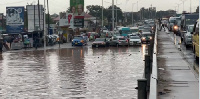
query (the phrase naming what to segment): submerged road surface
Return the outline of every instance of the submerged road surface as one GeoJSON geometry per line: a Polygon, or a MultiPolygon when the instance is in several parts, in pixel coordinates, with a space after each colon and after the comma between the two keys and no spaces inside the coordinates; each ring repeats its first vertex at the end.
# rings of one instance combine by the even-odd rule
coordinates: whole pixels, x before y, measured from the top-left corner
{"type": "Polygon", "coordinates": [[[137,90],[134,88],[137,87],[137,79],[143,78],[144,68],[144,63],[145,45],[141,46],[127,47],[119,47],[97,48],[92,48],[88,46],[84,47],[80,47],[57,49],[50,49],[45,52],[42,50],[18,51],[12,51],[3,53],[0,57],[0,99],[10,98],[14,98],[23,99],[21,98],[37,99],[41,98],[48,99],[109,99],[137,99],[137,90]]]}

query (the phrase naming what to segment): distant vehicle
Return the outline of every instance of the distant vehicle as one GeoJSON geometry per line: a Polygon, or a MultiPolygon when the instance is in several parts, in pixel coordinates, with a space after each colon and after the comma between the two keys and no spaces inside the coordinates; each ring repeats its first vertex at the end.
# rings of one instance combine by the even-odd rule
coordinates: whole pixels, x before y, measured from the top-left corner
{"type": "Polygon", "coordinates": [[[74,36],[74,39],[72,41],[72,46],[82,46],[87,44],[87,42],[84,38],[83,36],[74,36]]]}
{"type": "Polygon", "coordinates": [[[131,27],[130,30],[132,34],[139,34],[139,28],[137,27],[131,27]]]}
{"type": "Polygon", "coordinates": [[[186,31],[186,27],[189,25],[194,25],[198,19],[199,18],[199,14],[185,14],[181,15],[181,31],[186,31]]]}
{"type": "Polygon", "coordinates": [[[168,30],[171,31],[173,30],[173,25],[175,24],[176,20],[176,18],[181,18],[179,17],[170,17],[169,20],[168,26],[168,30]]]}
{"type": "Polygon", "coordinates": [[[132,34],[129,27],[121,27],[120,29],[119,27],[119,32],[121,36],[126,36],[127,38],[127,36],[132,34]]]}
{"type": "Polygon", "coordinates": [[[179,17],[177,17],[174,24],[173,25],[172,32],[173,30],[174,34],[182,36],[181,35],[180,29],[181,25],[181,18],[179,17]]]}
{"type": "Polygon", "coordinates": [[[192,31],[193,36],[192,37],[192,41],[193,51],[195,55],[196,61],[199,61],[199,20],[197,20],[194,26],[193,33],[192,31]]]}
{"type": "Polygon", "coordinates": [[[94,42],[92,43],[92,47],[102,47],[103,46],[104,47],[109,46],[109,42],[105,39],[107,38],[96,38],[94,42]]]}
{"type": "Polygon", "coordinates": [[[187,30],[185,34],[184,32],[184,36],[183,40],[187,48],[189,45],[192,45],[192,34],[191,34],[193,31],[194,25],[189,25],[188,27],[187,25],[187,30]]]}
{"type": "Polygon", "coordinates": [[[141,42],[144,43],[149,43],[152,39],[152,35],[154,35],[150,32],[144,32],[142,33],[141,42]]]}
{"type": "Polygon", "coordinates": [[[129,41],[129,45],[141,45],[141,38],[137,35],[132,35],[134,36],[130,36],[129,41]]]}
{"type": "Polygon", "coordinates": [[[194,25],[198,19],[199,18],[199,14],[185,14],[181,15],[181,21],[180,30],[181,40],[183,40],[184,36],[184,32],[185,34],[187,30],[187,26],[190,25],[194,25]]]}

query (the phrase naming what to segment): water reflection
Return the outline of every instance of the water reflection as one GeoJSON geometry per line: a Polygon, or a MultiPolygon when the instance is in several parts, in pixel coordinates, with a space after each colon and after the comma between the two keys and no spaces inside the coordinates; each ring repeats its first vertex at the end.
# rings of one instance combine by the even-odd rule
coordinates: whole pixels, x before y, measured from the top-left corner
{"type": "Polygon", "coordinates": [[[117,48],[112,47],[108,48],[74,48],[68,49],[46,50],[46,52],[37,50],[33,51],[12,52],[4,53],[0,62],[1,66],[0,73],[1,73],[0,78],[0,95],[1,98],[43,98],[47,99],[52,98],[54,99],[59,98],[79,98],[94,99],[99,98],[103,99],[108,98],[118,98],[122,99],[127,98],[133,98],[137,96],[137,90],[133,89],[137,86],[137,79],[141,78],[143,73],[143,68],[144,64],[142,60],[142,51],[141,47],[125,47],[117,48]]]}

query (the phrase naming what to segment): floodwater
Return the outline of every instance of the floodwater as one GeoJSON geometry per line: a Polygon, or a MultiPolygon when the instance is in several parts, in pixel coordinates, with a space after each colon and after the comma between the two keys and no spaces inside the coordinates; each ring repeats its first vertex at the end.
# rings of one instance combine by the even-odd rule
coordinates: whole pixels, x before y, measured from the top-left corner
{"type": "Polygon", "coordinates": [[[55,49],[51,49],[44,52],[43,50],[23,51],[16,51],[6,52],[0,55],[0,98],[3,99],[7,98],[12,99],[22,99],[26,98],[33,99],[84,99],[137,99],[137,90],[134,88],[137,87],[137,79],[141,79],[143,77],[144,69],[144,61],[143,61],[145,50],[145,46],[135,46],[133,47],[118,47],[102,48],[80,47],[73,48],[55,49]]]}

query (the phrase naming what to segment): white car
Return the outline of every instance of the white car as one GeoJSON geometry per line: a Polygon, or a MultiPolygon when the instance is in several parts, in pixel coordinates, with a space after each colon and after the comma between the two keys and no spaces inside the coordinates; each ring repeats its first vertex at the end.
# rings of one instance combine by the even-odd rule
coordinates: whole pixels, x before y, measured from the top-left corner
{"type": "Polygon", "coordinates": [[[130,36],[129,40],[129,44],[132,45],[141,45],[141,38],[137,35],[133,35],[135,36],[130,36]]]}
{"type": "Polygon", "coordinates": [[[187,25],[187,29],[186,32],[182,32],[185,34],[183,34],[184,36],[183,40],[187,48],[189,45],[192,45],[192,36],[191,32],[193,31],[194,25],[189,25],[188,27],[187,25]]]}

